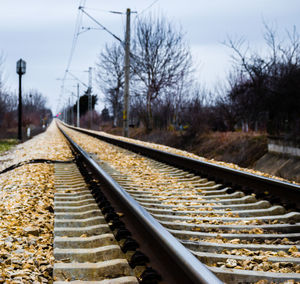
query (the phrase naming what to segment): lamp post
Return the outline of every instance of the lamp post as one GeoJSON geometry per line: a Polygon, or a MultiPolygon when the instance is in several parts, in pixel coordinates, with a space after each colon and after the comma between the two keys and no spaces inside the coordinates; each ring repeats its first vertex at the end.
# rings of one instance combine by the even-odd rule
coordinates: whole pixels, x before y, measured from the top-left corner
{"type": "Polygon", "coordinates": [[[26,62],[23,60],[21,59],[17,61],[16,68],[16,72],[19,76],[19,97],[18,116],[18,140],[21,141],[22,139],[22,87],[21,83],[22,79],[22,75],[25,74],[26,70],[26,62]]]}

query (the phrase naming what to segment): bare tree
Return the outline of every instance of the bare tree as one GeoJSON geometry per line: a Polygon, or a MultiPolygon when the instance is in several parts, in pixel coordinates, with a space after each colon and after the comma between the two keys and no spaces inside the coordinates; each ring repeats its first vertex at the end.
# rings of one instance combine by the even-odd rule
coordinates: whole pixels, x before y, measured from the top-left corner
{"type": "Polygon", "coordinates": [[[249,49],[243,40],[234,41],[229,39],[226,44],[233,50],[234,68],[234,76],[232,76],[228,93],[227,106],[229,102],[240,120],[245,121],[250,123],[250,127],[256,130],[258,124],[262,124],[264,129],[267,126],[269,133],[279,135],[289,133],[291,137],[296,135],[300,136],[300,121],[298,113],[300,106],[299,84],[300,80],[300,38],[295,27],[291,32],[287,32],[287,40],[280,40],[275,29],[264,24],[265,28],[264,37],[268,53],[264,55],[259,54],[249,49]]]}
{"type": "Polygon", "coordinates": [[[4,92],[0,89],[0,126],[2,126],[3,121],[5,114],[7,112],[8,104],[7,106],[8,101],[7,103],[8,98],[8,94],[4,92]]]}
{"type": "Polygon", "coordinates": [[[3,83],[4,85],[3,78],[3,71],[4,57],[2,53],[0,53],[0,94],[2,90],[3,92],[3,83]]]}
{"type": "Polygon", "coordinates": [[[46,103],[47,103],[47,99],[43,94],[36,90],[31,90],[28,92],[24,93],[22,98],[23,102],[23,124],[24,126],[32,124],[36,125],[40,125],[42,121],[49,120],[48,115],[48,114],[52,112],[47,108],[46,103]]]}
{"type": "Polygon", "coordinates": [[[9,100],[8,95],[4,88],[3,73],[3,71],[4,57],[2,53],[0,53],[0,127],[2,123],[4,116],[7,111],[9,100]]]}
{"type": "Polygon", "coordinates": [[[31,111],[36,110],[40,110],[46,108],[47,99],[46,98],[43,94],[36,90],[30,90],[30,91],[24,94],[22,100],[23,98],[23,102],[24,106],[28,107],[30,112],[31,111]]]}
{"type": "Polygon", "coordinates": [[[146,112],[147,116],[146,125],[150,131],[153,125],[152,112],[151,103],[165,92],[169,92],[173,87],[180,85],[180,83],[191,70],[191,56],[189,50],[184,42],[182,31],[175,31],[171,24],[167,22],[165,18],[154,17],[150,16],[138,19],[133,44],[132,68],[137,78],[142,84],[146,88],[144,92],[146,99],[146,112]]]}
{"type": "Polygon", "coordinates": [[[117,119],[120,113],[121,113],[124,81],[124,51],[123,47],[118,44],[112,44],[111,46],[107,45],[104,50],[100,53],[98,61],[96,64],[97,68],[97,80],[99,85],[105,96],[105,101],[109,106],[113,113],[113,125],[116,126],[117,124],[117,119]]]}

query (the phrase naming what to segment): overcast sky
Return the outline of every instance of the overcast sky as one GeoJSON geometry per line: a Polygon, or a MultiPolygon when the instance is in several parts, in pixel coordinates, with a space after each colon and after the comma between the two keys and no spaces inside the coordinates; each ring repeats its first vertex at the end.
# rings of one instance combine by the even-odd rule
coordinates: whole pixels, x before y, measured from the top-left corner
{"type": "MultiPolygon", "coordinates": [[[[230,50],[221,43],[229,36],[234,38],[245,37],[249,42],[250,46],[254,46],[259,49],[263,49],[263,21],[271,25],[276,25],[280,34],[284,34],[286,29],[291,30],[294,24],[300,30],[300,0],[186,0],[182,1],[174,0],[112,0],[108,1],[100,0],[86,0],[86,11],[117,35],[123,39],[124,33],[125,16],[109,13],[111,10],[124,12],[128,7],[142,15],[151,12],[162,14],[175,24],[181,26],[186,35],[186,39],[190,46],[198,80],[212,90],[215,84],[225,79],[231,65],[230,50]]],[[[55,112],[60,94],[61,81],[56,79],[62,78],[67,65],[73,37],[76,18],[78,11],[79,0],[0,0],[1,4],[0,13],[0,50],[5,57],[4,67],[7,90],[16,91],[18,86],[17,75],[15,69],[16,62],[20,57],[27,62],[27,72],[23,78],[24,91],[35,88],[48,97],[49,106],[55,112]]],[[[101,30],[91,30],[79,35],[70,70],[84,82],[88,82],[88,74],[84,71],[94,66],[99,53],[105,44],[115,41],[109,34],[101,30]]],[[[83,27],[98,27],[86,17],[83,15],[83,27]]],[[[75,91],[75,81],[66,81],[66,88],[71,91],[75,91]]],[[[67,93],[60,100],[61,105],[69,98],[67,93]]],[[[132,14],[132,23],[135,19],[136,14],[132,14]]]]}

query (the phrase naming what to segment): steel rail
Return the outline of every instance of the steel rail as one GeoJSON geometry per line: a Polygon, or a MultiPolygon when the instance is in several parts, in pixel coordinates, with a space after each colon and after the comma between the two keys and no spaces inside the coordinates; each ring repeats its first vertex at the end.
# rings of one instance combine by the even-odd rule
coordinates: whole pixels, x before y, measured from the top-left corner
{"type": "Polygon", "coordinates": [[[105,136],[80,128],[73,127],[66,124],[64,125],[72,129],[112,144],[146,156],[173,166],[182,168],[193,172],[223,184],[223,185],[235,187],[248,193],[254,192],[259,199],[261,197],[275,203],[279,203],[283,205],[287,208],[294,208],[300,211],[300,185],[290,183],[283,181],[274,179],[227,167],[187,157],[182,156],[164,151],[155,149],[145,146],[120,140],[105,136]]]}
{"type": "MultiPolygon", "coordinates": [[[[167,255],[169,258],[169,262],[165,263],[165,267],[161,267],[161,269],[173,269],[172,273],[179,275],[181,279],[184,279],[185,283],[203,283],[207,284],[216,283],[214,284],[223,283],[211,271],[194,256],[173,236],[141,206],[110,176],[78,145],[59,127],[59,128],[69,142],[74,151],[81,156],[81,157],[97,174],[101,179],[113,192],[116,197],[132,214],[139,222],[139,223],[147,233],[149,238],[151,239],[156,250],[160,251],[162,255],[167,255]],[[173,264],[175,264],[176,270],[174,270],[173,264]]],[[[176,283],[183,283],[179,278],[176,283]]]]}

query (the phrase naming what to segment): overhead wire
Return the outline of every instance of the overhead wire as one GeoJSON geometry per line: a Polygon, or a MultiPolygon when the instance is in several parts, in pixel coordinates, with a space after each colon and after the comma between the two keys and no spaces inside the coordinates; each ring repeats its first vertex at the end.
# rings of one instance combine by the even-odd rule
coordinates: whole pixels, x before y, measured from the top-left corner
{"type": "MultiPolygon", "coordinates": [[[[64,75],[62,81],[61,90],[60,92],[61,94],[59,98],[57,107],[56,111],[58,111],[58,107],[62,104],[60,104],[60,100],[63,98],[65,82],[66,79],[68,74],[69,74],[74,78],[84,85],[85,85],[83,82],[69,71],[70,67],[74,54],[79,34],[81,33],[80,30],[80,26],[81,28],[83,13],[93,21],[98,24],[101,28],[107,32],[121,43],[124,48],[125,42],[122,40],[112,32],[108,29],[92,16],[88,13],[85,10],[85,9],[98,11],[111,13],[116,14],[121,14],[122,16],[122,23],[124,31],[125,31],[124,21],[123,17],[124,13],[115,11],[107,10],[100,9],[86,8],[85,7],[86,0],[80,0],[77,17],[76,19],[74,33],[73,37],[72,44],[68,60],[64,75]]],[[[137,15],[136,16],[134,20],[135,21],[138,17],[140,15],[149,9],[160,0],[155,0],[148,6],[140,12],[135,14],[137,15]]],[[[130,53],[130,55],[133,59],[135,57],[134,54],[130,53]]]]}
{"type": "MultiPolygon", "coordinates": [[[[80,10],[89,18],[99,26],[100,26],[102,30],[106,31],[108,33],[120,42],[123,48],[125,48],[125,42],[119,37],[112,32],[97,20],[91,15],[90,14],[86,12],[84,7],[79,7],[80,10]]],[[[125,29],[123,19],[124,13],[116,11],[106,11],[114,14],[118,14],[121,15],[122,20],[123,24],[123,31],[125,34],[125,29]]]]}
{"type": "MultiPolygon", "coordinates": [[[[80,9],[78,9],[77,17],[76,18],[74,31],[72,43],[71,48],[68,59],[67,64],[62,81],[62,84],[60,90],[60,95],[58,101],[56,112],[58,112],[64,92],[65,81],[67,77],[68,71],[70,67],[74,54],[77,42],[80,29],[82,22],[82,13],[80,9]]],[[[79,7],[84,7],[86,0],[80,0],[79,3],[79,7]]]]}
{"type": "Polygon", "coordinates": [[[72,76],[72,77],[83,85],[83,86],[88,88],[88,85],[86,84],[76,76],[68,70],[67,73],[72,76]]]}
{"type": "Polygon", "coordinates": [[[102,9],[98,9],[89,7],[85,7],[86,10],[101,11],[99,12],[109,13],[118,14],[122,14],[122,12],[109,10],[102,9]]]}
{"type": "MultiPolygon", "coordinates": [[[[125,42],[122,40],[120,38],[110,31],[103,25],[97,20],[86,12],[83,7],[79,7],[79,9],[83,11],[84,15],[85,14],[96,23],[104,30],[107,32],[115,38],[120,42],[123,48],[125,48],[125,42]]],[[[130,57],[134,59],[135,59],[135,55],[134,54],[130,52],[130,57]]]]}
{"type": "Polygon", "coordinates": [[[125,43],[117,36],[103,25],[97,20],[88,13],[85,11],[83,7],[79,7],[80,10],[87,16],[96,23],[104,30],[110,34],[112,36],[123,44],[125,43]]]}
{"type": "Polygon", "coordinates": [[[154,1],[148,6],[140,12],[137,14],[140,15],[149,9],[160,0],[156,0],[154,1]]]}
{"type": "Polygon", "coordinates": [[[136,12],[136,14],[133,20],[133,25],[135,25],[137,20],[139,16],[149,9],[160,0],[156,0],[154,1],[150,4],[150,5],[145,8],[140,12],[136,12]]]}

